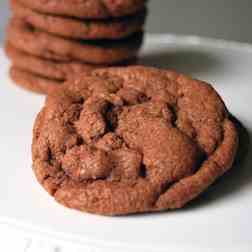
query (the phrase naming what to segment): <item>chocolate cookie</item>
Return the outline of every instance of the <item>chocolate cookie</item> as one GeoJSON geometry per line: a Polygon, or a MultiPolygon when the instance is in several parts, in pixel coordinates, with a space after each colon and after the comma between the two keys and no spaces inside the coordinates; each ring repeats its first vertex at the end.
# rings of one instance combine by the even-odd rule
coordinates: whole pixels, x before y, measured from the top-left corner
{"type": "Polygon", "coordinates": [[[85,71],[100,67],[93,65],[87,64],[83,64],[79,62],[63,62],[48,60],[34,56],[33,56],[15,48],[8,42],[5,47],[5,51],[7,55],[11,60],[14,66],[24,70],[50,79],[54,79],[63,81],[70,77],[83,73],[85,71]]]}
{"type": "Polygon", "coordinates": [[[146,14],[146,10],[133,16],[118,19],[100,20],[92,20],[92,21],[80,19],[49,15],[37,12],[30,9],[20,4],[18,0],[11,0],[11,4],[13,12],[15,16],[22,19],[27,23],[33,26],[42,30],[53,34],[72,38],[81,39],[118,39],[127,37],[132,34],[138,32],[142,31],[145,20],[146,14]]]}
{"type": "Polygon", "coordinates": [[[237,132],[221,99],[212,87],[208,84],[174,72],[139,66],[135,67],[102,69],[89,72],[65,84],[49,96],[44,107],[35,121],[32,153],[33,157],[33,168],[39,182],[58,202],[68,207],[88,212],[106,215],[122,215],[134,213],[158,211],[170,209],[180,208],[196,197],[232,166],[238,144],[238,137],[237,132]]]}
{"type": "MultiPolygon", "coordinates": [[[[34,86],[35,86],[36,92],[43,93],[47,93],[55,87],[47,87],[51,84],[62,84],[66,80],[82,73],[89,70],[94,69],[107,67],[104,65],[99,65],[83,64],[79,62],[63,62],[48,60],[31,55],[21,51],[17,49],[8,43],[6,43],[5,47],[5,51],[7,55],[10,59],[14,68],[18,68],[19,76],[30,76],[29,78],[25,77],[19,78],[18,84],[25,86],[28,90],[34,91],[34,86]],[[45,85],[34,85],[34,81],[31,82],[31,79],[40,80],[39,83],[48,83],[45,85]],[[28,80],[25,85],[26,80],[28,80]],[[19,73],[22,72],[22,74],[19,73]]],[[[137,59],[131,59],[133,60],[123,62],[117,66],[133,65],[137,63],[137,59]]]]}
{"type": "Polygon", "coordinates": [[[129,15],[135,13],[144,8],[146,1],[144,0],[84,0],[86,1],[80,0],[69,0],[65,1],[59,0],[35,0],[37,1],[31,0],[19,0],[19,2],[30,8],[38,11],[43,13],[59,15],[66,16],[70,16],[84,18],[90,18],[95,19],[104,18],[117,17],[129,15]]]}
{"type": "Polygon", "coordinates": [[[43,77],[23,70],[17,67],[12,66],[10,69],[10,76],[11,78],[14,82],[15,83],[22,88],[38,93],[42,93],[43,94],[53,92],[59,87],[59,84],[62,84],[62,81],[54,80],[43,77]]]}
{"type": "Polygon", "coordinates": [[[115,64],[136,57],[138,51],[142,43],[143,33],[138,33],[126,39],[115,41],[83,41],[69,40],[37,30],[20,19],[14,18],[10,22],[7,31],[7,39],[13,46],[30,54],[52,60],[70,61],[77,60],[93,64],[115,64]]]}

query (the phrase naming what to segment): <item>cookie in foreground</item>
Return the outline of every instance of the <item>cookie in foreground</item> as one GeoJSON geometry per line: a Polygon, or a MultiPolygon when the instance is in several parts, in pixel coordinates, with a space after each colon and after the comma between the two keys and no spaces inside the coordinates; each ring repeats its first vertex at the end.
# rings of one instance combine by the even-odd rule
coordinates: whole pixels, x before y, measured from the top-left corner
{"type": "Polygon", "coordinates": [[[136,213],[153,212],[179,208],[184,206],[204,191],[216,180],[232,167],[238,145],[238,134],[223,101],[211,85],[171,71],[139,66],[134,67],[101,69],[88,72],[64,84],[47,98],[45,105],[37,117],[34,128],[32,153],[33,157],[33,169],[40,184],[60,203],[70,208],[92,213],[106,215],[124,215],[136,213]]]}

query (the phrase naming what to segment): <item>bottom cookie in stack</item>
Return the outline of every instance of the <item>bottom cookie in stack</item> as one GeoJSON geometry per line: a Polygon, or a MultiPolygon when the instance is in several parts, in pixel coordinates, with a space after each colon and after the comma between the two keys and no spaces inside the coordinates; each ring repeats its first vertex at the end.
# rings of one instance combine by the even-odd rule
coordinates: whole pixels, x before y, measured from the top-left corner
{"type": "Polygon", "coordinates": [[[10,70],[10,75],[14,82],[20,86],[29,90],[40,93],[48,93],[52,91],[60,84],[69,78],[73,75],[83,73],[81,72],[96,68],[89,64],[84,64],[80,62],[62,62],[40,58],[41,57],[34,56],[17,49],[7,42],[5,47],[5,51],[7,55],[10,59],[13,65],[10,70]]]}
{"type": "MultiPolygon", "coordinates": [[[[95,65],[82,63],[78,61],[61,62],[59,61],[44,59],[40,57],[34,56],[15,48],[14,46],[7,42],[5,46],[5,51],[12,63],[12,66],[10,70],[10,77],[15,83],[23,88],[27,89],[34,92],[41,93],[49,93],[53,91],[61,84],[72,76],[77,75],[90,70],[97,68],[105,67],[105,65],[95,65]]],[[[119,66],[136,64],[137,60],[138,59],[134,58],[118,64],[119,66]]]]}
{"type": "Polygon", "coordinates": [[[13,65],[10,69],[10,76],[13,81],[19,86],[23,88],[37,93],[41,93],[45,94],[53,92],[62,82],[58,80],[55,80],[40,76],[36,74],[26,71],[14,66],[13,65]]]}

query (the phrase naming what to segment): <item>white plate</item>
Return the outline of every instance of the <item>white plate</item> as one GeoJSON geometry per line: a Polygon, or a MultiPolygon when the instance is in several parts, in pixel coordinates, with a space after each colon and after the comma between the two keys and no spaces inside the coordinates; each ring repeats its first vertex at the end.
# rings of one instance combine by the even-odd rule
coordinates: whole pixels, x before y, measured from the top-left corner
{"type": "Polygon", "coordinates": [[[67,209],[57,204],[40,186],[36,181],[31,170],[31,158],[30,151],[32,127],[35,116],[43,104],[43,97],[22,90],[12,84],[7,74],[9,64],[1,49],[0,54],[0,78],[1,82],[0,93],[0,147],[1,165],[0,188],[0,222],[10,225],[33,235],[58,241],[62,241],[84,246],[92,251],[171,251],[175,252],[180,251],[252,251],[252,223],[251,219],[252,207],[252,155],[245,155],[251,137],[252,119],[252,46],[243,44],[190,37],[178,37],[169,35],[157,36],[147,36],[142,56],[142,62],[146,64],[173,68],[212,83],[222,96],[231,112],[236,116],[246,129],[241,145],[242,153],[238,165],[214,186],[201,198],[182,210],[157,214],[110,218],[80,213],[76,211],[67,209]]]}

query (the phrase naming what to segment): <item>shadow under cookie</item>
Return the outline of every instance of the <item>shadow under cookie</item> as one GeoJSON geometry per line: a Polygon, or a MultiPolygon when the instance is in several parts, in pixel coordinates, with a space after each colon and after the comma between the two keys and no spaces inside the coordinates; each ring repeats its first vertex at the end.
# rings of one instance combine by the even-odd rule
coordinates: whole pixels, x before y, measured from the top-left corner
{"type": "Polygon", "coordinates": [[[147,66],[157,67],[165,69],[173,69],[180,72],[187,74],[191,76],[196,76],[202,73],[207,73],[219,71],[223,67],[223,63],[220,59],[209,53],[205,52],[201,50],[183,48],[174,50],[172,47],[166,47],[168,48],[161,49],[156,52],[149,54],[145,55],[141,58],[140,63],[147,66]]]}

